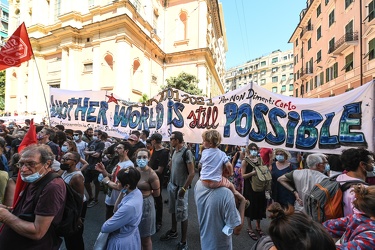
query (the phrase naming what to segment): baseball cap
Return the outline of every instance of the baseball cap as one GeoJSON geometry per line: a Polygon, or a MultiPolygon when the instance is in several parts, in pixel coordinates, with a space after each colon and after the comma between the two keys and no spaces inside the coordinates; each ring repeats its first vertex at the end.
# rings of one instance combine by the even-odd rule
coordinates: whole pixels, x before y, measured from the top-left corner
{"type": "Polygon", "coordinates": [[[128,140],[137,141],[138,141],[138,137],[136,135],[132,134],[131,134],[128,139],[128,140]]]}
{"type": "Polygon", "coordinates": [[[154,133],[150,138],[150,140],[162,141],[162,137],[163,138],[161,134],[159,133],[154,133]]]}

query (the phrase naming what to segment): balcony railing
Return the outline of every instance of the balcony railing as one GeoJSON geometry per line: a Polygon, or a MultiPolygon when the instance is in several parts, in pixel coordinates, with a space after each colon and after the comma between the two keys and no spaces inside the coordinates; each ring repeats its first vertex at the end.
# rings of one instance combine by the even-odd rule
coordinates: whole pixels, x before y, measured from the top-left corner
{"type": "Polygon", "coordinates": [[[313,29],[313,24],[312,26],[311,24],[306,26],[302,29],[300,38],[304,40],[306,40],[311,37],[313,29]]]}
{"type": "Polygon", "coordinates": [[[347,33],[343,36],[336,42],[332,52],[334,53],[332,54],[341,54],[341,52],[350,46],[353,46],[358,44],[358,32],[349,32],[351,33],[347,33]]]}
{"type": "Polygon", "coordinates": [[[313,68],[311,67],[307,67],[309,68],[302,68],[300,72],[300,78],[302,79],[306,79],[308,77],[313,75],[313,68]]]}

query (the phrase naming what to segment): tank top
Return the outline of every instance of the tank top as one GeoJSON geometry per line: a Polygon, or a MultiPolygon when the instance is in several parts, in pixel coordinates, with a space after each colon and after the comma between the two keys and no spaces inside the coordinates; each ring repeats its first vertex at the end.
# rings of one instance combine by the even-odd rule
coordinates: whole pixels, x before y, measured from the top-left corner
{"type": "MultiPolygon", "coordinates": [[[[78,175],[77,174],[82,176],[83,178],[83,175],[81,171],[75,171],[71,173],[69,173],[66,171],[65,170],[61,176],[64,181],[69,185],[71,180],[74,175],[78,175]]],[[[84,203],[87,199],[84,193],[83,201],[84,203]]]]}

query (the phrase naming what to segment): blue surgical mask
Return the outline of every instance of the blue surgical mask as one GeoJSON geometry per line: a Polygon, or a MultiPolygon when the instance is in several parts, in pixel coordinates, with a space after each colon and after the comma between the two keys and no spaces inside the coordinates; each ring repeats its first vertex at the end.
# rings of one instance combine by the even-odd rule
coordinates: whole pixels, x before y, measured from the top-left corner
{"type": "Polygon", "coordinates": [[[240,149],[243,151],[241,152],[245,152],[246,149],[244,148],[240,149]]]}
{"type": "Polygon", "coordinates": [[[25,182],[30,183],[32,183],[40,179],[43,175],[38,172],[35,173],[27,176],[25,176],[21,175],[21,179],[25,182]]]}
{"type": "Polygon", "coordinates": [[[98,181],[101,182],[102,182],[102,181],[104,178],[103,174],[101,172],[98,176],[98,181]]]}
{"type": "Polygon", "coordinates": [[[76,142],[77,141],[79,140],[79,136],[73,136],[73,138],[76,142]]]}
{"type": "Polygon", "coordinates": [[[93,136],[92,139],[93,140],[97,140],[99,138],[97,136],[93,136]]]}
{"type": "Polygon", "coordinates": [[[277,161],[283,162],[285,160],[283,155],[276,155],[276,157],[275,157],[277,161]]]}
{"type": "Polygon", "coordinates": [[[62,146],[61,149],[61,151],[65,153],[68,152],[68,146],[62,146]]]}
{"type": "Polygon", "coordinates": [[[136,162],[137,166],[141,168],[145,168],[146,167],[148,163],[148,159],[137,159],[136,162]]]}
{"type": "Polygon", "coordinates": [[[250,155],[253,156],[257,156],[258,152],[255,150],[250,150],[250,155]]]}
{"type": "Polygon", "coordinates": [[[327,162],[325,166],[325,171],[326,173],[330,171],[330,166],[327,162]]]}

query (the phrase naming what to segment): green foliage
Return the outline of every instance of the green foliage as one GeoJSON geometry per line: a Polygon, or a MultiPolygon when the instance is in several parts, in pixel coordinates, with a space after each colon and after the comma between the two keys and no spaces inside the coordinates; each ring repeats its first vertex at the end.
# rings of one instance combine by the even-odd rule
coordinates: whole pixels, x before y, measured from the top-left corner
{"type": "Polygon", "coordinates": [[[139,100],[140,103],[144,103],[150,98],[146,95],[148,94],[143,94],[139,100]]]}
{"type": "Polygon", "coordinates": [[[4,110],[5,106],[5,70],[1,71],[0,72],[0,110],[4,110]]]}
{"type": "Polygon", "coordinates": [[[196,77],[196,76],[183,72],[182,72],[176,77],[171,77],[167,79],[166,80],[167,84],[166,85],[162,85],[161,88],[162,90],[168,88],[172,87],[173,88],[178,89],[192,95],[203,95],[203,91],[197,87],[199,81],[196,77]]]}

